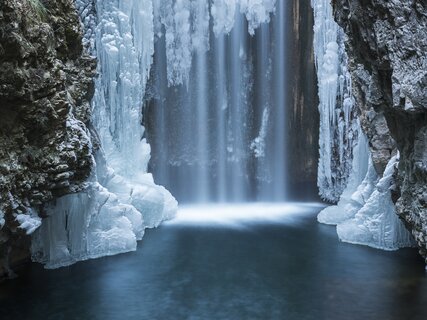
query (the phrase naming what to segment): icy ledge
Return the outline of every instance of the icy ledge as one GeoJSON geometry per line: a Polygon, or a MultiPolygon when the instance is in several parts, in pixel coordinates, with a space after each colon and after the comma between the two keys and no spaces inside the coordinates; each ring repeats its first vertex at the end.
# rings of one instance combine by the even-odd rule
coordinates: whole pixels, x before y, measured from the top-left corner
{"type": "MultiPolygon", "coordinates": [[[[391,191],[394,187],[394,180],[393,176],[399,161],[399,155],[395,155],[389,162],[382,178],[378,178],[370,158],[365,177],[361,184],[351,191],[354,185],[350,183],[349,186],[343,194],[338,205],[329,207],[323,210],[318,217],[319,222],[330,224],[336,224],[338,236],[341,241],[350,243],[369,246],[375,248],[386,250],[395,250],[405,247],[410,247],[415,245],[414,241],[410,233],[406,229],[396,214],[395,207],[391,199],[391,191]]],[[[355,166],[350,181],[356,181],[360,175],[359,167],[355,166]]],[[[353,165],[360,159],[360,155],[356,155],[353,165]]],[[[355,149],[359,151],[363,148],[359,147],[355,149]]]]}
{"type": "Polygon", "coordinates": [[[33,260],[45,264],[45,268],[56,268],[66,266],[79,261],[117,254],[136,250],[138,240],[142,239],[145,228],[157,227],[161,221],[172,219],[177,209],[177,202],[166,189],[153,183],[151,177],[147,174],[145,183],[133,184],[124,181],[119,177],[110,181],[108,190],[97,182],[90,182],[85,191],[59,198],[55,203],[48,207],[45,213],[48,217],[44,219],[43,224],[33,235],[31,252],[33,260]],[[112,193],[111,190],[121,189],[120,193],[112,193]]]}

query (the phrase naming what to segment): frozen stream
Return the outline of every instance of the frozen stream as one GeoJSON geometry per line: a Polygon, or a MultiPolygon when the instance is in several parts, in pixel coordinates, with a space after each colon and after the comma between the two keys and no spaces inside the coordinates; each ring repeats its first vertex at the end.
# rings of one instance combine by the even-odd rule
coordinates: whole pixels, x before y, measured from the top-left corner
{"type": "Polygon", "coordinates": [[[322,207],[314,204],[264,205],[226,207],[185,207],[178,215],[177,219],[147,233],[136,252],[84,262],[56,270],[44,270],[41,265],[31,264],[21,270],[19,278],[0,285],[0,307],[2,320],[15,319],[98,319],[161,320],[174,319],[229,320],[252,319],[326,319],[330,320],[375,319],[427,319],[427,282],[423,264],[415,249],[405,249],[395,252],[388,252],[337,242],[334,228],[316,223],[316,215],[322,207]]]}

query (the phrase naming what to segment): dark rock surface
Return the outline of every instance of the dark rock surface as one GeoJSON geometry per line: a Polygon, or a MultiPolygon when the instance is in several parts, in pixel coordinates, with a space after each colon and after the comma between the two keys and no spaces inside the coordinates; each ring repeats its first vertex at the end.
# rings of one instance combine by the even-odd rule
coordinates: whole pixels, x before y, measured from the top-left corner
{"type": "Polygon", "coordinates": [[[80,23],[72,0],[0,0],[0,212],[4,213],[5,225],[0,231],[0,265],[7,265],[8,255],[13,260],[27,257],[29,242],[25,230],[18,228],[19,224],[16,220],[16,214],[28,214],[32,210],[43,218],[43,204],[60,196],[80,190],[90,174],[93,163],[91,138],[87,127],[90,116],[90,100],[93,94],[93,81],[96,65],[95,61],[85,53],[82,44],[80,23]]]}
{"type": "Polygon", "coordinates": [[[392,153],[399,150],[401,156],[397,180],[399,188],[393,196],[398,213],[414,236],[419,246],[421,254],[427,259],[427,0],[333,0],[336,21],[343,27],[348,37],[346,45],[352,73],[354,94],[361,111],[362,126],[368,136],[375,166],[378,173],[382,173],[392,153]]]}
{"type": "Polygon", "coordinates": [[[294,0],[291,7],[293,18],[289,26],[292,31],[290,42],[292,46],[288,54],[289,75],[290,97],[288,112],[288,124],[289,128],[288,135],[289,150],[288,159],[289,163],[288,167],[290,186],[290,199],[316,199],[317,191],[317,175],[319,152],[319,121],[317,86],[317,81],[313,48],[313,16],[310,0],[294,0]]]}

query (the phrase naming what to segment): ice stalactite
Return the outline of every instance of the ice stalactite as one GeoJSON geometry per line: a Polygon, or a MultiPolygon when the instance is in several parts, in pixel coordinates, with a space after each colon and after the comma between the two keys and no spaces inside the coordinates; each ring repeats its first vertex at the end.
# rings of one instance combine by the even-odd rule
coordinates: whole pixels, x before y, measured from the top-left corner
{"type": "Polygon", "coordinates": [[[276,0],[240,0],[240,11],[245,15],[248,22],[248,31],[250,35],[254,35],[255,31],[261,24],[270,22],[270,15],[275,12],[276,0]]]}
{"type": "Polygon", "coordinates": [[[394,250],[399,248],[413,245],[413,239],[397,216],[391,197],[391,191],[394,187],[394,172],[399,160],[398,155],[394,156],[390,161],[382,177],[378,177],[373,164],[367,141],[356,115],[356,107],[351,96],[351,83],[344,46],[344,34],[342,30],[333,19],[332,8],[329,0],[312,0],[315,17],[315,35],[314,46],[318,73],[321,122],[320,139],[320,154],[318,178],[318,183],[321,195],[324,199],[332,201],[339,199],[338,204],[324,209],[318,216],[319,222],[329,224],[337,225],[337,232],[341,241],[364,245],[387,250],[394,250]]]}
{"type": "Polygon", "coordinates": [[[228,34],[233,28],[235,21],[235,15],[237,7],[237,0],[213,0],[211,7],[211,14],[214,22],[213,26],[213,30],[216,36],[223,34],[228,34]]]}
{"type": "Polygon", "coordinates": [[[318,168],[318,184],[320,195],[324,200],[335,202],[339,199],[347,184],[352,162],[352,153],[357,140],[358,125],[356,119],[356,110],[351,91],[351,77],[347,67],[347,57],[344,44],[345,36],[343,31],[334,20],[330,0],[311,0],[315,18],[314,33],[314,47],[319,85],[320,137],[320,156],[318,168]]]}
{"type": "MultiPolygon", "coordinates": [[[[92,121],[96,138],[95,158],[96,164],[90,180],[82,191],[59,199],[46,208],[47,217],[40,228],[33,236],[32,247],[33,260],[44,263],[49,268],[64,266],[82,260],[136,250],[136,241],[142,238],[145,228],[158,226],[160,222],[173,216],[177,207],[177,202],[165,188],[155,185],[151,174],[147,173],[147,167],[150,156],[150,148],[144,137],[144,128],[142,124],[142,107],[146,84],[149,76],[154,48],[154,35],[153,4],[151,0],[120,1],[116,0],[77,0],[76,2],[85,30],[84,44],[98,59],[98,77],[95,82],[95,94],[92,103],[92,121]]],[[[88,139],[91,134],[85,133],[88,139]]]]}
{"type": "Polygon", "coordinates": [[[193,52],[198,51],[205,51],[209,49],[209,31],[210,15],[213,19],[213,30],[216,36],[230,33],[234,26],[237,12],[241,12],[246,18],[248,22],[248,32],[253,36],[255,31],[261,24],[269,22],[271,14],[275,11],[276,0],[213,0],[211,4],[208,0],[195,1],[187,0],[153,0],[154,4],[155,20],[157,35],[161,35],[163,25],[165,32],[168,81],[170,86],[174,86],[184,84],[188,85],[188,80],[192,64],[193,52]]]}

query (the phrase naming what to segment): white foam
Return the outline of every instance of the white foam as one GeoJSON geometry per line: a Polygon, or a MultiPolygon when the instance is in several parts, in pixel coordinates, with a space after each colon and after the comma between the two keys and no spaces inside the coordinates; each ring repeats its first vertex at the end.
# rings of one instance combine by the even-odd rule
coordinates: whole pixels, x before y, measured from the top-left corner
{"type": "Polygon", "coordinates": [[[319,203],[239,203],[237,204],[216,204],[180,206],[176,218],[165,223],[167,225],[193,225],[231,227],[242,227],[248,224],[257,223],[294,224],[302,218],[315,213],[325,206],[319,203]]]}

